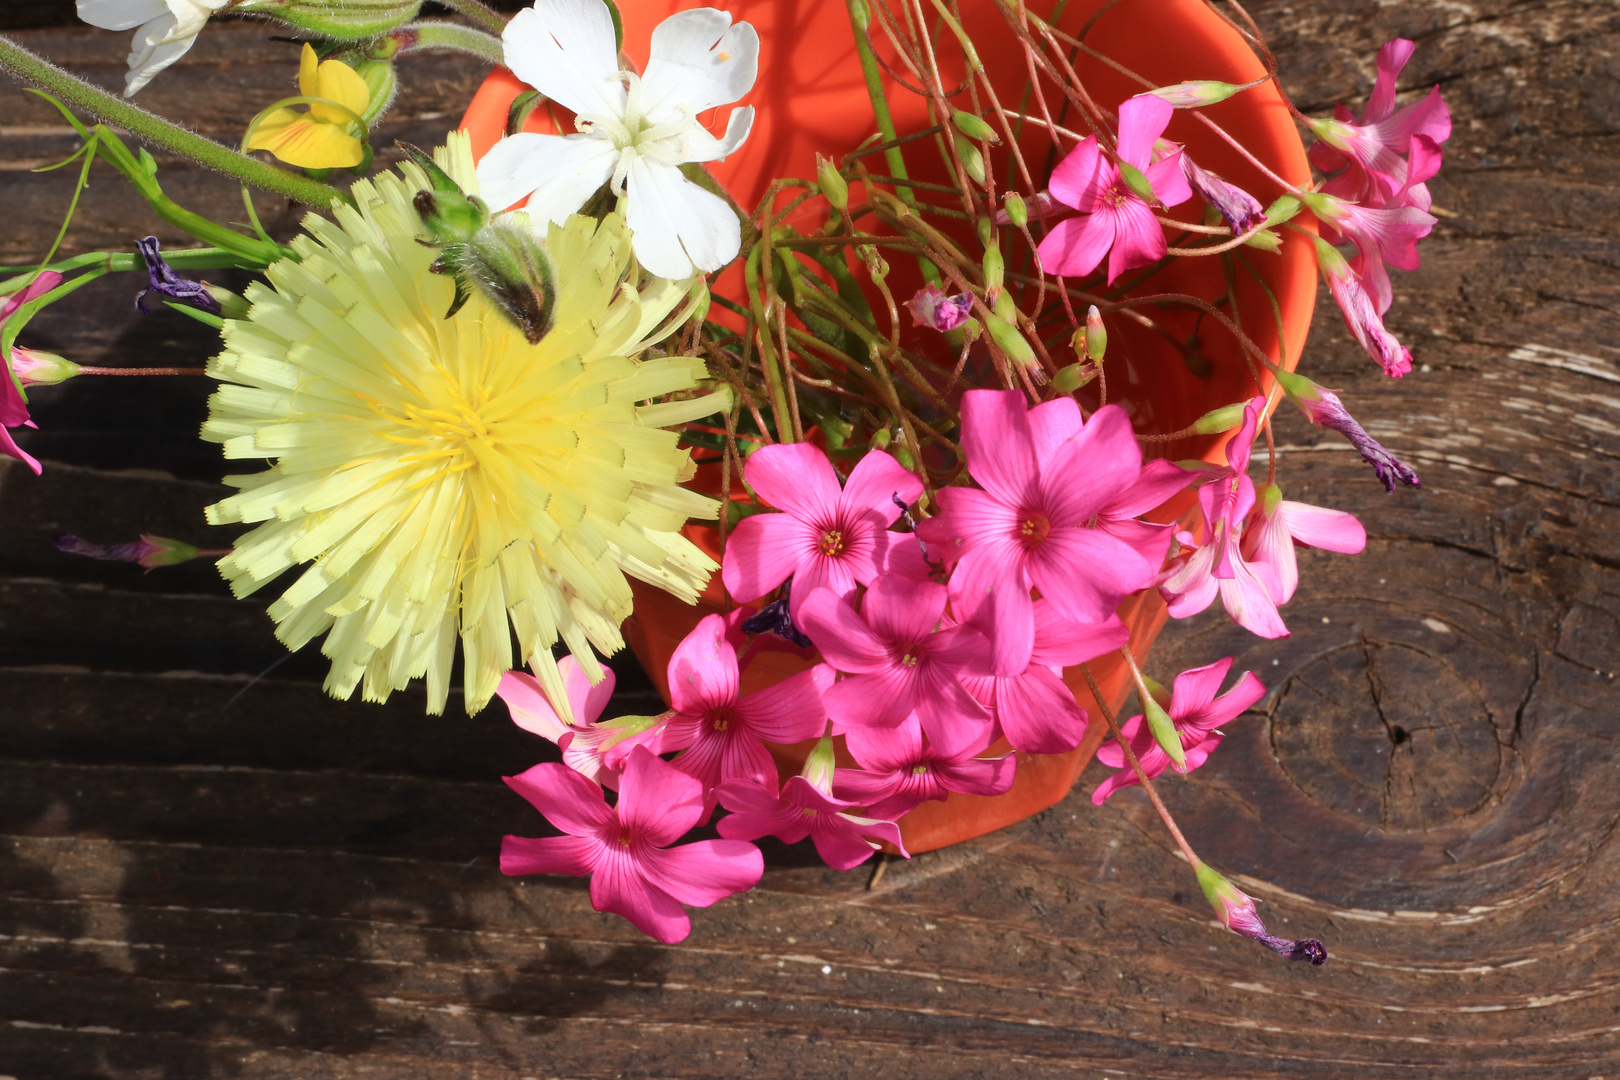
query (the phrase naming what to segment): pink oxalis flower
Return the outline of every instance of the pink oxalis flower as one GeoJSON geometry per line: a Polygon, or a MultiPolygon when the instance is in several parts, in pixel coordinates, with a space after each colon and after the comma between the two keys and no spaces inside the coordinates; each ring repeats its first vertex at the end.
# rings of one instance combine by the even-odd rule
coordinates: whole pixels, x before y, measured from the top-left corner
{"type": "Polygon", "coordinates": [[[1047,601],[1041,599],[1033,604],[1034,634],[1030,663],[1018,675],[966,677],[962,680],[973,696],[989,709],[1013,749],[1030,753],[1054,754],[1072,751],[1084,737],[1089,715],[1077,702],[1062,678],[1062,670],[1112,652],[1129,642],[1129,630],[1117,616],[1096,624],[1073,623],[1061,618],[1047,601]]]}
{"type": "Polygon", "coordinates": [[[1257,487],[1255,508],[1242,539],[1242,549],[1248,561],[1269,566],[1279,591],[1273,595],[1278,605],[1288,602],[1296,590],[1299,578],[1295,545],[1355,555],[1366,547],[1366,530],[1355,517],[1345,512],[1282,499],[1281,489],[1275,484],[1264,484],[1257,487]]]}
{"type": "Polygon", "coordinates": [[[742,519],[727,540],[721,576],[728,591],[739,603],[757,599],[792,577],[790,612],[796,623],[806,600],[819,587],[845,598],[883,572],[893,572],[920,579],[928,574],[914,535],[887,531],[902,511],[895,498],[912,504],[923,492],[920,480],[883,451],[870,451],[858,462],[844,487],[822,450],[804,442],[763,446],[747,458],[744,479],[755,492],[784,513],[751,515],[742,519]]]}
{"type": "Polygon", "coordinates": [[[1062,277],[1083,277],[1093,272],[1106,255],[1110,285],[1125,270],[1154,263],[1168,252],[1164,232],[1147,197],[1149,191],[1159,205],[1171,208],[1192,197],[1178,151],[1156,162],[1151,160],[1153,147],[1175,111],[1171,103],[1150,94],[1131,98],[1120,105],[1116,163],[1103,154],[1095,135],[1086,138],[1054,168],[1048,187],[1056,201],[1081,212],[1082,216],[1060,220],[1037,247],[1044,271],[1062,277]]]}
{"type": "Polygon", "coordinates": [[[1127,416],[1115,405],[1097,410],[1077,436],[1062,439],[1063,413],[1043,406],[1031,411],[1018,391],[970,390],[962,398],[962,443],[969,473],[982,488],[947,487],[938,494],[941,513],[918,526],[918,534],[954,568],[950,585],[954,611],[991,635],[995,674],[1017,674],[1028,664],[1034,639],[1032,586],[1070,622],[1098,622],[1108,618],[1125,596],[1148,585],[1158,567],[1138,550],[1103,529],[1090,527],[1094,518],[1140,479],[1142,455],[1127,416]]]}
{"type": "MultiPolygon", "coordinates": [[[[0,354],[0,363],[4,369],[0,371],[0,453],[21,460],[37,475],[43,471],[39,461],[18,446],[9,429],[22,426],[35,427],[29,415],[14,369],[20,357],[12,353],[27,354],[14,346],[11,353],[0,354]]],[[[53,290],[62,281],[62,275],[53,271],[43,271],[25,287],[0,301],[0,329],[25,304],[53,290]]]]}
{"type": "Polygon", "coordinates": [[[1388,331],[1375,301],[1367,292],[1359,267],[1364,263],[1360,256],[1349,262],[1336,250],[1319,238],[1316,242],[1319,268],[1338,305],[1348,329],[1367,354],[1379,363],[1386,376],[1399,379],[1412,370],[1411,351],[1388,331]]]}
{"type": "Polygon", "coordinates": [[[566,721],[552,705],[544,689],[533,675],[516,670],[505,673],[496,691],[508,707],[515,725],[558,744],[563,750],[563,762],[587,778],[609,787],[616,787],[621,763],[607,766],[603,754],[612,745],[652,723],[652,717],[629,717],[602,726],[596,722],[611,698],[616,682],[613,670],[604,668],[604,680],[593,686],[575,658],[570,655],[557,663],[572,722],[566,721]]]}
{"type": "MultiPolygon", "coordinates": [[[[1237,716],[1264,697],[1266,689],[1251,672],[1244,672],[1230,690],[1217,697],[1217,693],[1234,660],[1225,658],[1214,663],[1185,671],[1176,677],[1167,711],[1180,738],[1184,752],[1186,772],[1203,765],[1225,737],[1217,728],[1237,716]]],[[[1125,720],[1119,728],[1149,779],[1156,778],[1172,765],[1170,757],[1158,743],[1141,713],[1125,720]]],[[[1092,794],[1093,804],[1101,806],[1116,790],[1139,783],[1135,773],[1129,766],[1120,743],[1112,741],[1099,748],[1096,759],[1118,771],[1106,779],[1092,794]]]]}
{"type": "Polygon", "coordinates": [[[702,784],[642,747],[634,747],[625,765],[617,807],[609,808],[600,787],[563,764],[544,763],[505,781],[566,835],[546,838],[504,837],[500,865],[506,875],[549,873],[590,877],[591,902],[595,910],[620,914],[647,935],[669,944],[686,939],[692,926],[682,906],[705,907],[757,885],[763,873],[763,857],[753,844],[727,839],[701,841],[677,847],[668,846],[699,822],[706,803],[702,784]]]}
{"type": "Polygon", "coordinates": [[[677,648],[669,663],[668,676],[673,716],[640,741],[662,753],[682,750],[672,765],[702,782],[712,810],[713,788],[724,780],[749,779],[774,792],[778,789],[777,769],[765,742],[794,743],[822,735],[827,715],[822,696],[833,682],[833,670],[823,663],[745,697],[740,696],[740,676],[737,654],[727,634],[726,620],[717,614],[705,617],[677,648]]]}
{"type": "Polygon", "coordinates": [[[716,790],[721,804],[732,812],[720,821],[717,829],[724,838],[750,841],[769,835],[791,844],[809,837],[823,861],[836,870],[847,870],[866,861],[878,848],[868,837],[889,842],[906,855],[899,828],[894,822],[852,814],[857,805],[825,793],[803,776],[790,777],[778,797],[754,782],[728,780],[716,790]]]}
{"type": "Polygon", "coordinates": [[[819,589],[809,597],[802,612],[804,628],[830,665],[853,676],[839,681],[823,694],[827,714],[842,733],[865,727],[894,728],[915,711],[932,737],[961,728],[989,734],[989,715],[962,684],[962,676],[989,673],[985,638],[970,626],[940,628],[948,598],[945,586],[888,575],[878,577],[863,596],[860,613],[829,590],[819,589]]]}
{"type": "Polygon", "coordinates": [[[1270,565],[1246,561],[1239,546],[1245,522],[1255,503],[1255,487],[1245,472],[1266,399],[1257,397],[1246,406],[1243,424],[1226,445],[1229,464],[1198,490],[1202,539],[1187,531],[1178,535],[1183,548],[1158,579],[1172,618],[1185,618],[1205,610],[1219,594],[1228,614],[1240,625],[1261,637],[1273,638],[1289,636],[1273,598],[1280,592],[1270,565]]]}
{"type": "Polygon", "coordinates": [[[914,715],[893,729],[861,728],[846,732],[846,743],[862,769],[837,769],[834,778],[834,795],[853,804],[867,806],[872,817],[896,819],[927,800],[946,800],[951,793],[998,795],[1009,789],[1015,777],[1016,758],[1013,754],[991,759],[977,757],[988,747],[988,733],[981,734],[964,725],[924,737],[923,728],[914,715]]]}
{"type": "Polygon", "coordinates": [[[1321,141],[1310,147],[1310,161],[1325,173],[1346,170],[1322,188],[1330,194],[1371,207],[1381,207],[1398,193],[1405,193],[1411,205],[1427,210],[1430,202],[1426,188],[1421,185],[1429,176],[1414,180],[1409,174],[1409,164],[1399,156],[1408,153],[1416,137],[1424,137],[1437,147],[1449,138],[1452,122],[1437,85],[1420,101],[1395,109],[1396,80],[1415,50],[1414,42],[1404,39],[1393,39],[1378,50],[1376,84],[1358,121],[1340,104],[1334,119],[1312,121],[1310,125],[1321,141]]]}

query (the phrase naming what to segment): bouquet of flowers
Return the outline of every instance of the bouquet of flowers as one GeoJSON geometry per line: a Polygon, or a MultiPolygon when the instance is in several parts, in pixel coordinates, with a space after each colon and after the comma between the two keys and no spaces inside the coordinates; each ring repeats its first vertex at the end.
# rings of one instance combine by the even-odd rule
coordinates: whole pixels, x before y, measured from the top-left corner
{"type": "Polygon", "coordinates": [[[187,369],[95,369],[17,343],[35,312],[104,274],[144,271],[141,311],[164,305],[219,330],[205,375],[219,382],[201,436],[248,465],[206,520],[256,526],[221,551],[154,536],[109,545],[64,535],[64,550],[153,567],[209,556],[240,597],[279,581],[269,617],[289,650],[321,640],[331,695],[377,701],[420,679],[434,713],[458,690],[469,714],[501,699],[517,725],[557,745],[551,759],[507,780],[561,835],[504,839],[503,872],[589,875],[592,903],[668,943],[690,933],[688,912],[755,886],[764,870],[756,839],[807,840],[832,868],[940,846],[1028,815],[1062,798],[1093,754],[1112,770],[1091,800],[1142,787],[1226,926],[1291,958],[1324,963],[1323,945],[1268,936],[1252,900],[1195,855],[1154,790],[1155,779],[1201,766],[1266,687],[1223,657],[1159,683],[1145,669],[1158,627],[1216,604],[1255,635],[1283,637],[1299,545],[1354,554],[1367,536],[1350,514],[1285,499],[1272,453],[1251,477],[1252,453],[1282,398],[1351,440],[1389,491],[1419,478],[1361,428],[1335,394],[1296,372],[1320,271],[1355,338],[1391,378],[1410,370],[1411,353],[1385,329],[1391,267],[1415,268],[1450,119],[1437,89],[1397,106],[1396,80],[1414,44],[1387,43],[1363,111],[1312,119],[1292,107],[1258,27],[1237,0],[1114,0],[1034,5],[1017,0],[847,0],[807,5],[741,0],[733,11],[637,0],[542,0],[510,18],[473,0],[440,0],[453,17],[420,19],[420,0],[77,0],[83,20],[133,37],[126,98],[192,48],[214,15],[263,18],[300,38],[296,95],[264,105],[233,150],[171,124],[0,39],[0,66],[37,86],[81,136],[81,190],[97,160],[119,171],[161,217],[203,246],[163,252],[156,240],[6,270],[0,285],[0,450],[27,463],[28,388],[93,375],[174,375],[187,369]],[[415,51],[460,49],[496,65],[461,124],[434,150],[369,142],[415,51]],[[202,218],[165,195],[155,159],[112,128],[311,207],[298,236],[272,237],[245,197],[245,227],[202,218]],[[603,717],[627,640],[666,695],[661,715],[603,717]],[[240,295],[200,279],[227,266],[259,275],[240,295]],[[712,821],[720,837],[677,842],[712,821]]]}

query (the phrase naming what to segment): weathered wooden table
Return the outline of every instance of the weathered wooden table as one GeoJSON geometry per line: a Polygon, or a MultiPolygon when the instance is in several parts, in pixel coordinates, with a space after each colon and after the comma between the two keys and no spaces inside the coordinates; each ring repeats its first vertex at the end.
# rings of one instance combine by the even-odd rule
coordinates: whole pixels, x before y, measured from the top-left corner
{"type": "MultiPolygon", "coordinates": [[[[1620,810],[1620,187],[1620,13],[1597,1],[1257,2],[1299,103],[1313,113],[1367,92],[1377,44],[1399,34],[1421,45],[1402,85],[1442,84],[1456,124],[1434,197],[1445,212],[1417,272],[1399,275],[1392,323],[1422,366],[1400,384],[1385,382],[1352,344],[1331,302],[1322,303],[1305,364],[1422,471],[1424,488],[1387,496],[1344,444],[1285,414],[1280,433],[1290,494],[1357,512],[1372,537],[1363,557],[1308,556],[1287,641],[1258,641],[1214,613],[1169,630],[1155,659],[1162,671],[1230,653],[1274,690],[1193,782],[1164,784],[1196,847],[1260,898],[1276,932],[1325,938],[1333,959],[1323,970],[1288,964],[1220,929],[1136,790],[1094,810],[1083,792],[1018,828],[910,861],[840,875],[776,846],[761,889],[698,914],[690,941],[668,949],[591,910],[581,881],[503,878],[494,865],[500,834],[539,832],[540,820],[498,781],[541,756],[500,710],[431,719],[413,693],[380,707],[325,699],[318,656],[282,657],[258,600],[233,602],[205,562],[155,574],[58,555],[49,541],[60,530],[109,541],[148,531],[208,542],[197,508],[219,492],[217,449],[194,440],[207,387],[91,378],[35,396],[43,479],[10,464],[0,486],[0,1077],[386,1077],[876,1075],[1585,1078],[1620,1076],[1620,854],[1612,841],[1620,810]]],[[[286,81],[292,54],[255,25],[225,24],[142,94],[146,105],[228,141],[286,81]]],[[[197,363],[208,335],[179,316],[134,317],[129,277],[99,283],[34,322],[27,341],[98,364],[197,363]]],[[[71,177],[25,171],[71,151],[71,133],[44,104],[9,89],[0,100],[4,263],[36,257],[57,229],[71,177]]],[[[74,26],[66,3],[7,5],[26,44],[106,85],[120,84],[127,37],[74,26]]],[[[431,143],[454,119],[480,75],[474,63],[432,56],[414,68],[380,139],[431,143]]],[[[178,243],[109,172],[97,171],[66,250],[121,246],[148,229],[178,243]]],[[[234,189],[163,158],[162,179],[181,202],[233,216],[234,189]]],[[[260,200],[267,223],[290,226],[287,208],[260,200]]],[[[623,705],[648,704],[640,681],[623,705]]]]}

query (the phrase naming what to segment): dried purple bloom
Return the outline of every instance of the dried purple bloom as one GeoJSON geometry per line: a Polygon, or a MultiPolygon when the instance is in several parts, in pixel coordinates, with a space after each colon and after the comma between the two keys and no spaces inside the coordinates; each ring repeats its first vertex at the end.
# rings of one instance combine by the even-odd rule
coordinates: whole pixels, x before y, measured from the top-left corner
{"type": "Polygon", "coordinates": [[[1286,394],[1317,428],[1325,427],[1339,432],[1350,441],[1384,484],[1387,492],[1393,492],[1398,482],[1415,487],[1422,486],[1417,474],[1367,433],[1348,411],[1335,393],[1296,373],[1278,372],[1277,377],[1286,394]]]}
{"type": "Polygon", "coordinates": [[[1285,939],[1268,934],[1257,912],[1255,902],[1216,871],[1201,862],[1195,868],[1201,886],[1222,924],[1232,931],[1266,946],[1286,959],[1304,961],[1317,967],[1327,962],[1327,950],[1321,941],[1314,939],[1285,939]]]}
{"type": "Polygon", "coordinates": [[[203,552],[191,545],[171,539],[144,533],[138,541],[108,545],[96,544],[71,534],[60,534],[54,540],[60,551],[100,560],[136,563],[149,570],[188,561],[204,554],[223,554],[223,552],[203,552]]]}
{"type": "Polygon", "coordinates": [[[780,598],[768,604],[759,612],[743,621],[740,626],[743,632],[750,635],[766,633],[776,633],[798,647],[807,648],[812,646],[811,640],[799,630],[792,620],[790,609],[791,580],[783,583],[780,598]]]}
{"type": "Polygon", "coordinates": [[[154,236],[150,236],[136,243],[149,271],[149,287],[138,294],[135,303],[141,314],[151,314],[144,299],[151,291],[214,315],[221,315],[221,304],[209,293],[206,284],[182,278],[168,265],[159,252],[159,240],[154,236]]]}
{"type": "Polygon", "coordinates": [[[949,296],[935,286],[929,285],[918,291],[907,304],[916,325],[943,332],[955,329],[967,321],[974,299],[969,293],[949,296]]]}
{"type": "Polygon", "coordinates": [[[1262,224],[1265,219],[1265,211],[1259,202],[1248,193],[1196,164],[1185,152],[1182,156],[1183,172],[1190,186],[1206,203],[1217,210],[1235,235],[1246,233],[1262,224]]]}

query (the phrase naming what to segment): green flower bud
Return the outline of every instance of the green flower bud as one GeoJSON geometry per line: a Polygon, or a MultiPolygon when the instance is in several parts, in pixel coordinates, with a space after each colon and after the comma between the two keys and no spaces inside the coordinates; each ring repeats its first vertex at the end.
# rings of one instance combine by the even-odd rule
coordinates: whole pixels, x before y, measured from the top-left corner
{"type": "Polygon", "coordinates": [[[848,208],[848,184],[839,172],[832,161],[817,154],[817,183],[830,205],[841,212],[848,208]]]}
{"type": "Polygon", "coordinates": [[[1004,208],[1009,220],[1015,227],[1024,228],[1027,224],[1028,216],[1027,205],[1018,192],[1008,192],[1004,198],[1004,208]]]}
{"type": "Polygon", "coordinates": [[[1273,253],[1280,251],[1282,240],[1280,234],[1270,229],[1261,229],[1244,241],[1244,245],[1256,249],[1273,253]]]}
{"type": "Polygon", "coordinates": [[[1241,90],[1241,86],[1213,80],[1201,80],[1180,83],[1152,90],[1148,92],[1162,98],[1178,108],[1195,108],[1220,102],[1225,100],[1241,90]]]}
{"type": "Polygon", "coordinates": [[[984,160],[981,152],[974,143],[964,140],[960,140],[955,143],[957,157],[963,165],[969,177],[976,183],[983,183],[986,176],[984,160]]]}
{"type": "Polygon", "coordinates": [[[994,129],[980,116],[960,110],[953,112],[952,121],[956,128],[969,138],[999,145],[1001,141],[994,129]]]}
{"type": "Polygon", "coordinates": [[[1088,310],[1084,332],[1084,351],[1086,358],[1094,362],[1101,362],[1105,356],[1107,345],[1107,333],[1100,312],[1093,304],[1088,310]]]}
{"type": "Polygon", "coordinates": [[[1169,757],[1178,770],[1185,771],[1185,754],[1179,733],[1176,729],[1173,721],[1160,703],[1150,693],[1146,695],[1139,694],[1147,724],[1157,743],[1169,757]]]}
{"type": "Polygon", "coordinates": [[[555,285],[550,261],[537,237],[527,228],[502,221],[491,221],[466,244],[447,247],[430,269],[435,272],[454,275],[459,293],[446,317],[452,316],[465,301],[468,286],[476,288],[523,331],[530,344],[537,343],[551,327],[555,302],[555,285]]]}
{"type": "Polygon", "coordinates": [[[1193,425],[1195,431],[1200,434],[1217,434],[1232,430],[1240,426],[1243,421],[1246,403],[1235,403],[1206,412],[1193,425]]]}
{"type": "Polygon", "coordinates": [[[992,244],[986,247],[982,263],[986,291],[999,290],[1003,287],[1005,271],[1004,260],[998,244],[992,244]]]}
{"type": "Polygon", "coordinates": [[[1282,195],[1265,211],[1265,221],[1268,226],[1272,226],[1280,224],[1291,219],[1299,213],[1302,205],[1300,199],[1291,195],[1282,195]]]}
{"type": "Polygon", "coordinates": [[[1098,369],[1090,364],[1076,363],[1061,367],[1053,378],[1053,387],[1061,393],[1071,394],[1095,379],[1098,369]]]}
{"type": "Polygon", "coordinates": [[[365,82],[370,92],[369,102],[361,118],[368,132],[373,130],[375,123],[391,105],[397,93],[399,82],[392,60],[355,59],[351,61],[345,61],[365,82]]]}
{"type": "Polygon", "coordinates": [[[1124,160],[1117,163],[1121,179],[1133,194],[1149,205],[1159,205],[1160,201],[1146,175],[1139,169],[1124,160]]]}
{"type": "Polygon", "coordinates": [[[824,737],[820,739],[807,757],[801,775],[815,787],[827,795],[831,794],[834,773],[836,766],[833,742],[831,737],[824,737]]]}
{"type": "Polygon", "coordinates": [[[1035,365],[1036,359],[1033,349],[1020,331],[1000,315],[990,314],[985,320],[985,326],[991,338],[1013,363],[1022,367],[1031,367],[1035,365]]]}

